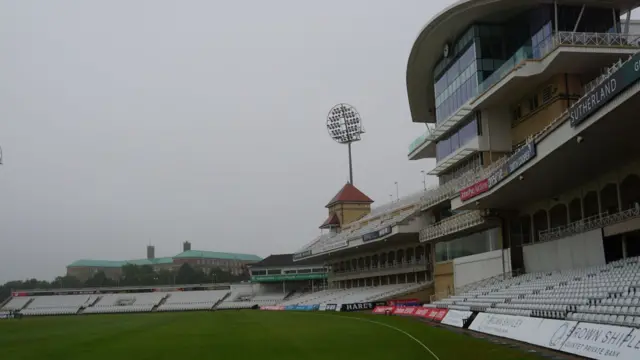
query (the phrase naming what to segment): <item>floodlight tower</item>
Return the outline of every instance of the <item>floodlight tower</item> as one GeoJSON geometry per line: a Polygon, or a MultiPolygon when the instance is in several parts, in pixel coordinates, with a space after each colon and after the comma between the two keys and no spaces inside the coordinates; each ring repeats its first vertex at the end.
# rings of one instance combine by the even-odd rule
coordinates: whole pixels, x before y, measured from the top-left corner
{"type": "Polygon", "coordinates": [[[348,104],[341,103],[334,106],[329,112],[327,116],[327,130],[332,139],[341,144],[347,144],[348,148],[349,164],[349,174],[350,184],[353,184],[352,156],[351,149],[351,143],[361,140],[361,134],[365,133],[360,115],[354,107],[348,104]]]}

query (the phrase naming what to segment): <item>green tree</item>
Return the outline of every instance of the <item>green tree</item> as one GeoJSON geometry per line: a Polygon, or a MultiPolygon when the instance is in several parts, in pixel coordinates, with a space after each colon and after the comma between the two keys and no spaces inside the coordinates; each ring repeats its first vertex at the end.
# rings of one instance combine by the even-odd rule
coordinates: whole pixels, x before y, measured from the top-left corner
{"type": "Polygon", "coordinates": [[[100,271],[96,273],[84,283],[85,288],[86,287],[112,287],[117,285],[117,282],[112,279],[108,278],[104,272],[100,271]]]}
{"type": "Polygon", "coordinates": [[[201,271],[195,269],[187,263],[184,263],[179,269],[176,275],[176,284],[193,284],[201,282],[204,277],[204,273],[201,271]]]}

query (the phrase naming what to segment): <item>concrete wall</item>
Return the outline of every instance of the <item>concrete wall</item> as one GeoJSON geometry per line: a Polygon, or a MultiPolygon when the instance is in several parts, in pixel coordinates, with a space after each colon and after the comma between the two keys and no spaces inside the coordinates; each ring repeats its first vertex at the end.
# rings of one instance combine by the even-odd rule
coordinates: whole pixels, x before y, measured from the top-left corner
{"type": "Polygon", "coordinates": [[[502,106],[481,110],[481,124],[482,134],[479,138],[479,149],[482,151],[503,152],[507,152],[511,151],[511,114],[510,109],[506,106],[502,106]]]}
{"type": "MultiPolygon", "coordinates": [[[[540,131],[552,121],[563,113],[570,105],[571,99],[575,99],[582,94],[582,87],[581,82],[578,76],[561,74],[553,77],[547,82],[540,87],[531,92],[528,97],[520,101],[523,116],[513,125],[512,134],[512,141],[513,145],[523,142],[527,137],[540,131]],[[541,90],[550,85],[554,86],[555,92],[547,103],[542,102],[541,90]],[[540,105],[532,111],[528,107],[528,98],[536,96],[540,105]]],[[[510,106],[513,108],[519,103],[515,103],[510,106]]]]}
{"type": "Polygon", "coordinates": [[[371,208],[370,204],[360,204],[356,203],[352,204],[348,203],[340,203],[333,206],[329,209],[329,215],[331,212],[335,212],[340,220],[342,226],[344,226],[363,217],[365,215],[371,213],[371,208]]]}
{"type": "Polygon", "coordinates": [[[437,298],[441,298],[453,293],[455,288],[454,281],[454,266],[453,261],[438,263],[434,266],[434,291],[437,298]]]}
{"type": "Polygon", "coordinates": [[[497,250],[479,254],[458,258],[453,261],[453,266],[454,282],[455,288],[459,288],[463,286],[496,276],[511,271],[510,251],[507,249],[505,250],[497,250]]]}
{"type": "Polygon", "coordinates": [[[591,231],[558,240],[524,246],[523,253],[525,268],[526,272],[539,272],[546,271],[565,270],[606,264],[601,229],[591,231]]]}

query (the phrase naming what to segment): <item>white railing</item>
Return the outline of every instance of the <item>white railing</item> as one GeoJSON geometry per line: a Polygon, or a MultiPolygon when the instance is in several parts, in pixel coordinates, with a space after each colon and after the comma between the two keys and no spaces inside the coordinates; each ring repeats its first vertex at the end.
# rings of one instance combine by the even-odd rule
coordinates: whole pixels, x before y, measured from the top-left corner
{"type": "Polygon", "coordinates": [[[554,35],[554,40],[555,46],[566,45],[590,46],[613,47],[639,47],[640,35],[636,34],[603,33],[573,32],[559,32],[554,35]]]}
{"type": "Polygon", "coordinates": [[[605,213],[593,216],[562,226],[546,230],[539,231],[539,238],[540,242],[555,240],[597,229],[622,222],[632,218],[640,217],[640,207],[635,207],[617,213],[611,214],[605,213]]]}
{"type": "Polygon", "coordinates": [[[428,226],[420,231],[420,235],[419,238],[421,242],[428,241],[434,239],[460,231],[478,225],[483,224],[485,220],[478,210],[473,210],[452,216],[432,225],[428,226]]]}

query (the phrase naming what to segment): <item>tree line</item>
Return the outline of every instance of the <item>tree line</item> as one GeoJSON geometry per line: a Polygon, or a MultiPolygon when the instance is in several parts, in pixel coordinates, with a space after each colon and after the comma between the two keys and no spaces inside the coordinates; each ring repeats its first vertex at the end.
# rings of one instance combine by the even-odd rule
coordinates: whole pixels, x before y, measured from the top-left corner
{"type": "Polygon", "coordinates": [[[11,291],[21,290],[44,289],[50,290],[66,288],[84,288],[130,286],[176,285],[191,284],[220,283],[229,283],[247,281],[250,277],[247,269],[242,274],[236,275],[218,268],[213,268],[206,272],[201,269],[193,267],[186,263],[176,271],[162,269],[157,272],[149,265],[138,266],[130,264],[123,266],[121,276],[117,279],[110,279],[102,270],[96,273],[84,282],[73,276],[66,275],[57,277],[52,282],[34,279],[10,281],[0,286],[0,304],[11,295],[11,291]]]}

